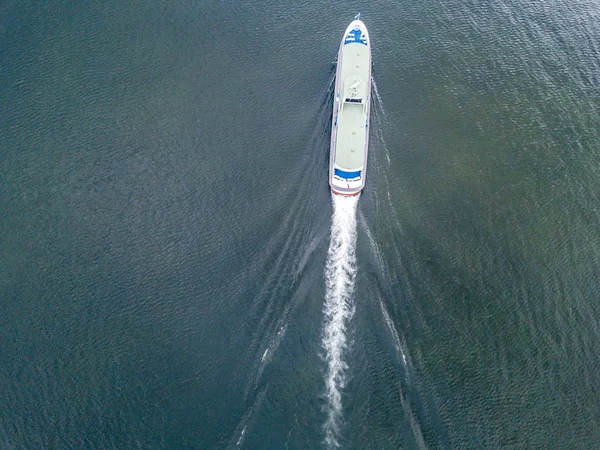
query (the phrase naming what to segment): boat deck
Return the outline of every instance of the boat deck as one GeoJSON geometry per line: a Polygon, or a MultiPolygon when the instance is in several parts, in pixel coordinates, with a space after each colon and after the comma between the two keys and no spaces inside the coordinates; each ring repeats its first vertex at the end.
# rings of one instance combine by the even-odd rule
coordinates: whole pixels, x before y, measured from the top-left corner
{"type": "Polygon", "coordinates": [[[356,104],[346,103],[338,117],[335,162],[336,166],[349,170],[359,169],[363,167],[364,163],[364,151],[365,141],[367,137],[366,126],[366,114],[362,104],[356,104]]]}

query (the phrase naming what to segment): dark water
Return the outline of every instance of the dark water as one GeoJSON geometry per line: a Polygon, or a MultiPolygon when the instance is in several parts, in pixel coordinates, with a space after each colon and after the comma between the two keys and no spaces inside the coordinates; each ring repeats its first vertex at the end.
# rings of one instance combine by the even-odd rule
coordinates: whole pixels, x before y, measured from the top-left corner
{"type": "Polygon", "coordinates": [[[352,304],[343,331],[341,405],[336,441],[344,448],[597,448],[600,444],[600,204],[597,189],[600,184],[600,6],[589,0],[299,2],[173,1],[44,2],[4,0],[0,8],[0,448],[313,448],[325,446],[331,403],[326,386],[329,349],[323,338],[332,201],[327,185],[329,126],[335,54],[344,28],[359,10],[371,34],[376,85],[367,187],[357,204],[352,304]]]}

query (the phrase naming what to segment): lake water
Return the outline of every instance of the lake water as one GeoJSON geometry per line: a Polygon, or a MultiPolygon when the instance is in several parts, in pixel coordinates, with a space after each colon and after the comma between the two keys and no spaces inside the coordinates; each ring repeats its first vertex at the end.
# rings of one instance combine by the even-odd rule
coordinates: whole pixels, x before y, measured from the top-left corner
{"type": "Polygon", "coordinates": [[[600,5],[590,0],[313,1],[65,1],[5,0],[0,9],[0,448],[543,448],[597,448],[600,441],[600,145],[600,5]],[[359,11],[372,38],[374,85],[367,187],[358,199],[332,199],[327,182],[336,52],[344,29],[359,11]]]}

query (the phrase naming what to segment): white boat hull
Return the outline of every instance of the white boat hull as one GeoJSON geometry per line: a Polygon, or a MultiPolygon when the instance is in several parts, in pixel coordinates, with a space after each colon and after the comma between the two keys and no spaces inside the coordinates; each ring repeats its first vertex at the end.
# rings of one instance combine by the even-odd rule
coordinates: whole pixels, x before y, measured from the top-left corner
{"type": "Polygon", "coordinates": [[[357,195],[365,187],[368,146],[368,135],[370,111],[371,89],[371,44],[367,29],[362,21],[355,19],[347,28],[339,48],[336,72],[330,153],[329,185],[334,193],[344,195],[357,195]]]}

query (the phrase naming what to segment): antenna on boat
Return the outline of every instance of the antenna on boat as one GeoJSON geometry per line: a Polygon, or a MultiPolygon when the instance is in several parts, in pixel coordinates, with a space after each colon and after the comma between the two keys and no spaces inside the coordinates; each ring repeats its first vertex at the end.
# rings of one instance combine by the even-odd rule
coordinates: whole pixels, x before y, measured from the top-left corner
{"type": "Polygon", "coordinates": [[[355,17],[354,19],[357,20],[361,19],[360,18],[360,13],[358,13],[355,17]]]}

